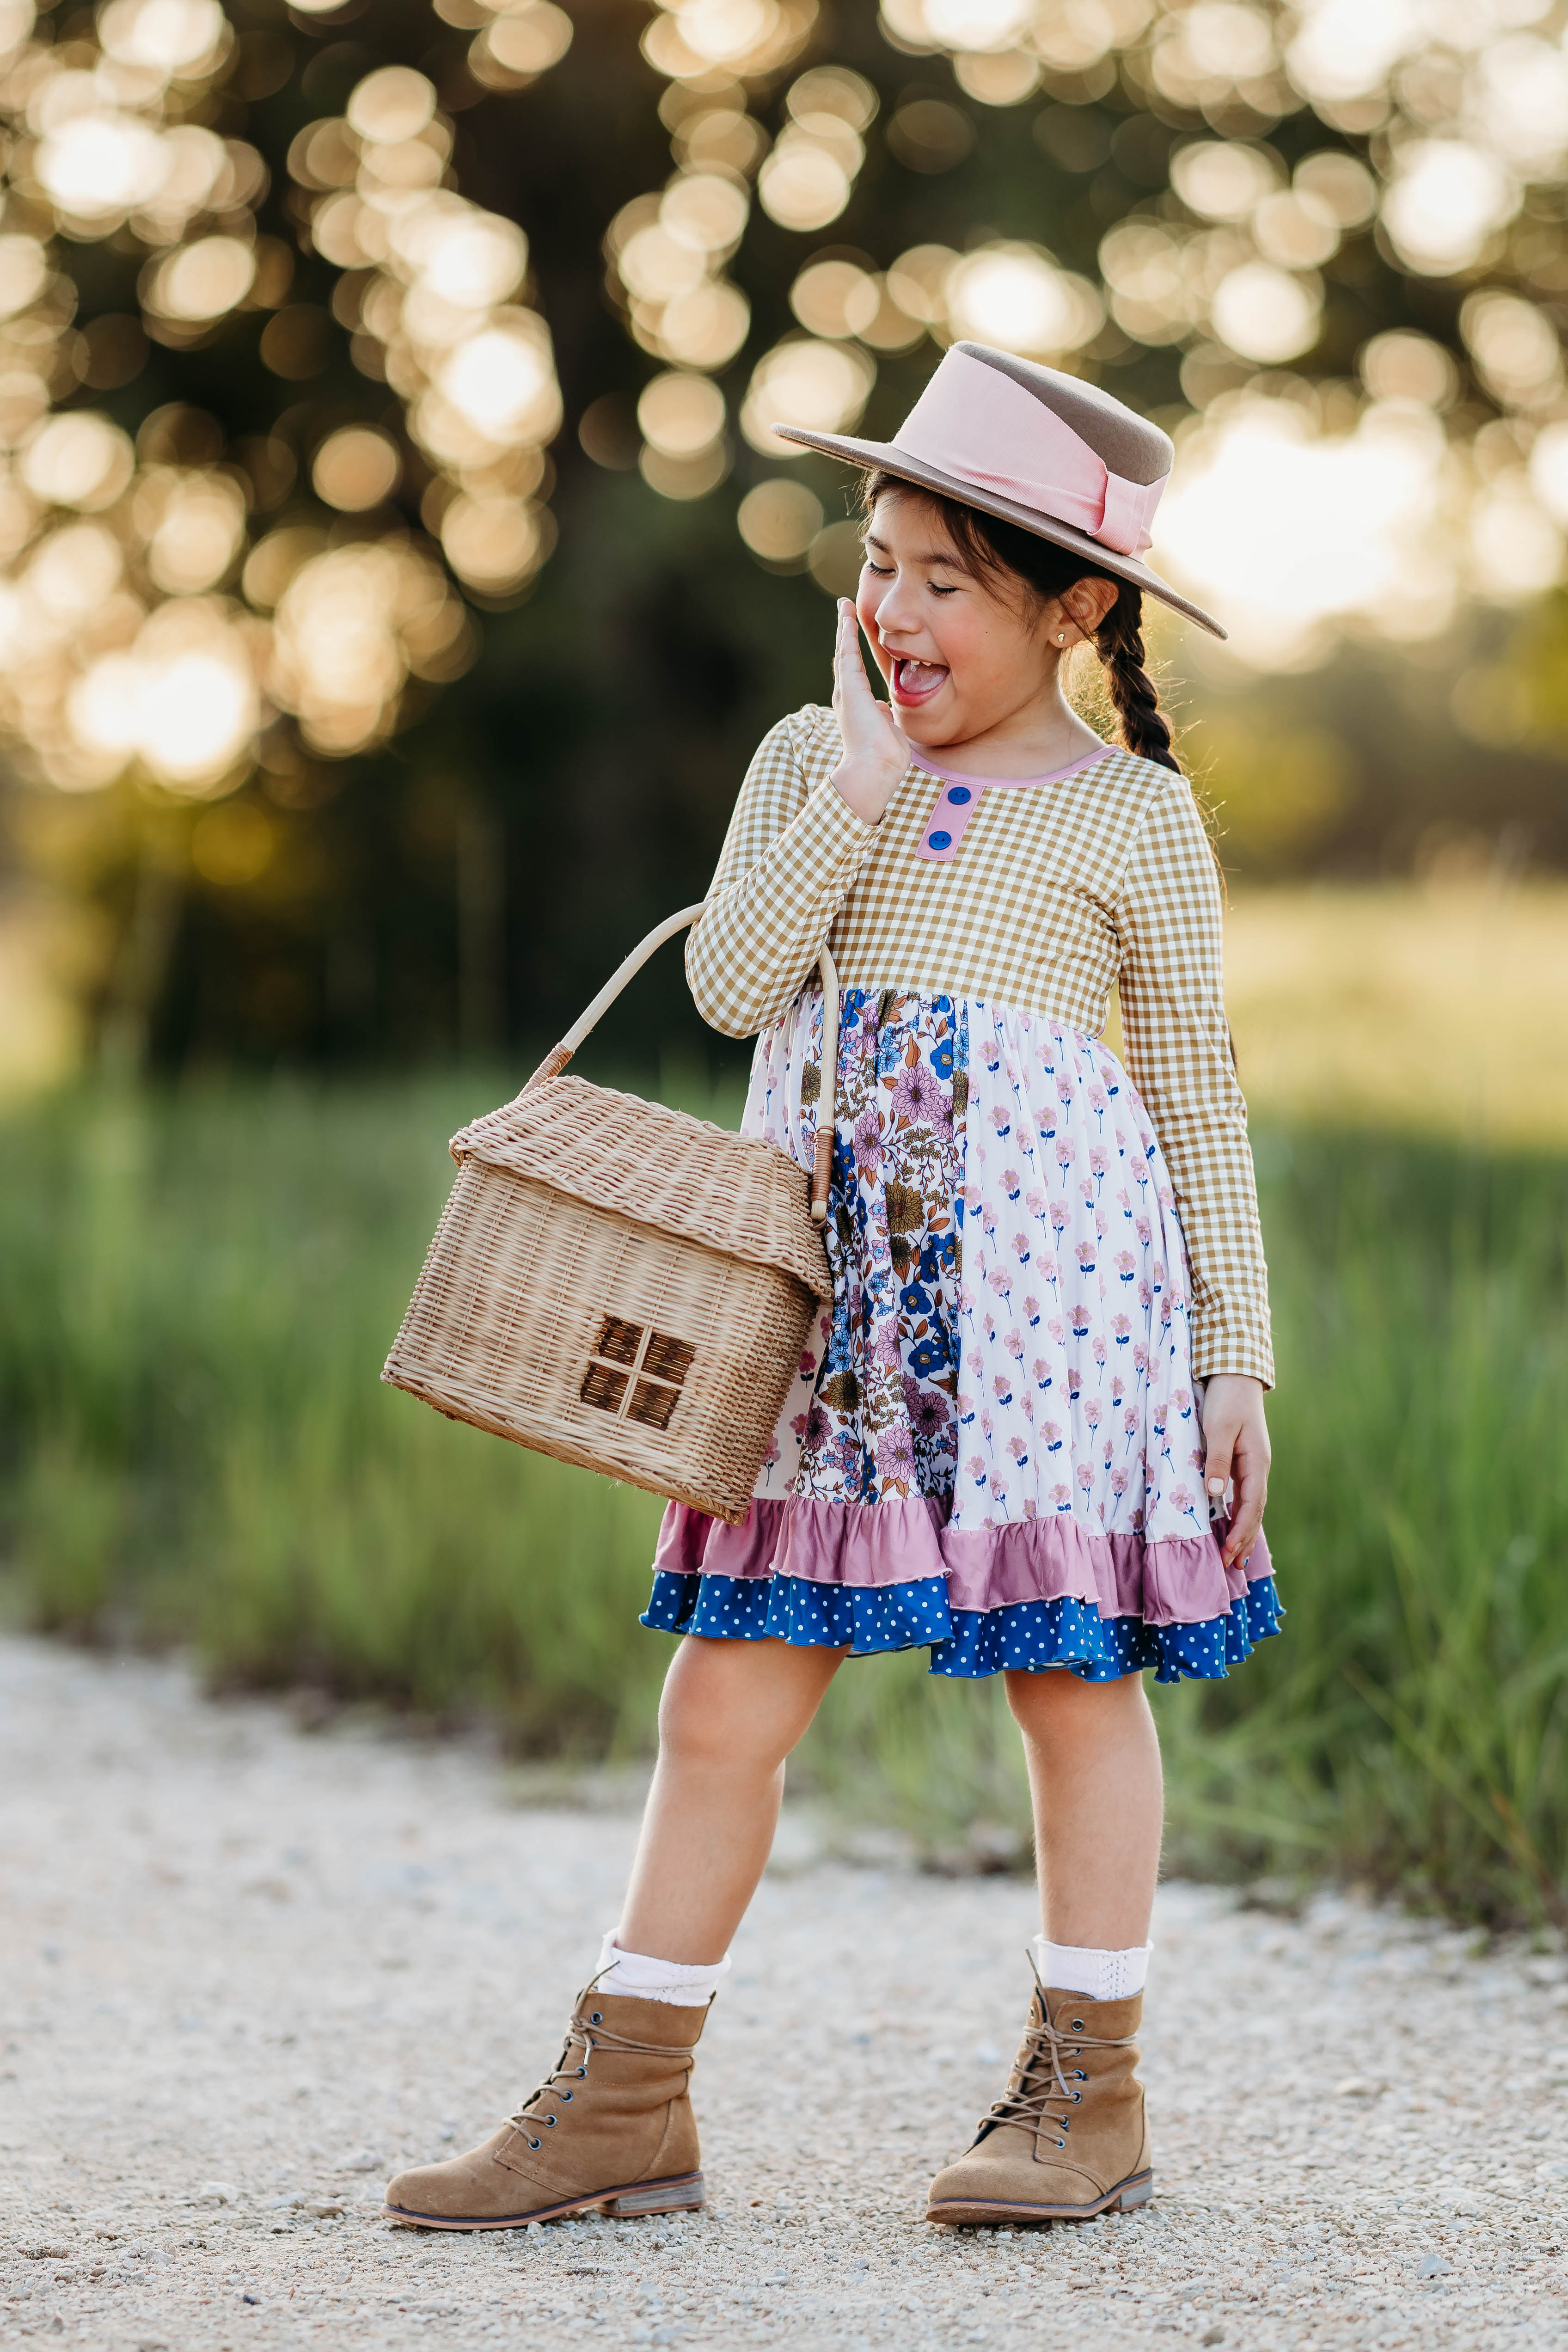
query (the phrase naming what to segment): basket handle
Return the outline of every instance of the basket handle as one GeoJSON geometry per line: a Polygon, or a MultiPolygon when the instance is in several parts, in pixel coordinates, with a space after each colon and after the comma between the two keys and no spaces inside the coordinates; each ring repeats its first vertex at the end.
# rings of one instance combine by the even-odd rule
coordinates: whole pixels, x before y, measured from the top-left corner
{"type": "MultiPolygon", "coordinates": [[[[668,918],[650,931],[626,959],[529,1079],[523,1091],[562,1073],[606,1011],[661,945],[699,920],[705,910],[704,901],[668,918]]],[[[828,1076],[828,1117],[822,1118],[820,1095],[816,1151],[812,1175],[811,1214],[816,1223],[826,1223],[835,1126],[835,1105],[839,1023],[839,987],[837,967],[825,941],[817,959],[824,1000],[822,1069],[828,1076]]]]}

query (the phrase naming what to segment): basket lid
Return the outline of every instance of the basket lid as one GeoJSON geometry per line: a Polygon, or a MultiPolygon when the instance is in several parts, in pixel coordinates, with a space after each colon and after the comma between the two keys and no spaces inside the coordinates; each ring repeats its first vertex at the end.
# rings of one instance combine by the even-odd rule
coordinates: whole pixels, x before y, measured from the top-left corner
{"type": "Polygon", "coordinates": [[[451,1139],[451,1152],[539,1182],[641,1224],[793,1276],[819,1298],[831,1297],[832,1282],[821,1233],[809,1216],[809,1174],[770,1141],[744,1138],[681,1111],[577,1078],[560,1076],[533,1083],[516,1099],[465,1127],[451,1139]]]}

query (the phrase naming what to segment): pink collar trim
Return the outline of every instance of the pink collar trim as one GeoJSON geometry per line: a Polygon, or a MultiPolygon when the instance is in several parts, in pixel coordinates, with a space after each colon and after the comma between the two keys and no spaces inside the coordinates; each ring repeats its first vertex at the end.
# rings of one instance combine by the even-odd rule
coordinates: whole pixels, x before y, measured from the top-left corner
{"type": "Polygon", "coordinates": [[[1003,788],[1036,787],[1058,782],[1101,759],[1114,747],[1101,743],[1095,750],[1049,773],[1016,778],[957,771],[938,762],[921,751],[914,756],[913,764],[949,782],[956,782],[981,788],[1003,788]]]}
{"type": "Polygon", "coordinates": [[[923,827],[915,856],[928,862],[952,862],[985,790],[1035,788],[1054,784],[1101,761],[1113,747],[1102,745],[1057,771],[1040,776],[1016,778],[976,775],[948,769],[922,756],[912,761],[916,767],[940,779],[943,787],[923,827]]]}

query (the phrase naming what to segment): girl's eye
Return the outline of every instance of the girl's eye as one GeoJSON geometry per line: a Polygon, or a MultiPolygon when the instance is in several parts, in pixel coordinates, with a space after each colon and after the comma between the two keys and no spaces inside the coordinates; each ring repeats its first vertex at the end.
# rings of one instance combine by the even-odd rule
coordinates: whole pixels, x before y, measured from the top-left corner
{"type": "Polygon", "coordinates": [[[940,597],[948,597],[959,592],[956,584],[945,584],[931,582],[927,584],[932,593],[940,597]]]}
{"type": "Polygon", "coordinates": [[[865,568],[879,577],[892,577],[892,567],[880,567],[874,563],[868,556],[865,560],[865,568]]]}

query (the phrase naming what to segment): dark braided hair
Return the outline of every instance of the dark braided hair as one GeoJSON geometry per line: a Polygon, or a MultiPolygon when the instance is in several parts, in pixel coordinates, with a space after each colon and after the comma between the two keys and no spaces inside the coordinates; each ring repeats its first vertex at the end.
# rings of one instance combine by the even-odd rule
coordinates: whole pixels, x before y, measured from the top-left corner
{"type": "Polygon", "coordinates": [[[1117,588],[1117,596],[1093,637],[1125,747],[1136,754],[1181,772],[1168,723],[1160,709],[1155,687],[1145,667],[1141,589],[1106,572],[1093,562],[1025,529],[878,468],[867,474],[862,506],[868,520],[880,495],[894,490],[916,497],[937,512],[960,556],[978,579],[997,579],[1022,591],[1037,606],[1061,595],[1084,578],[1104,578],[1117,588]]]}

